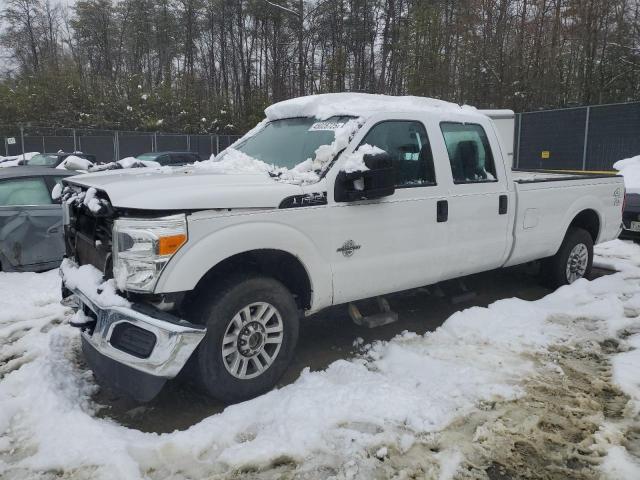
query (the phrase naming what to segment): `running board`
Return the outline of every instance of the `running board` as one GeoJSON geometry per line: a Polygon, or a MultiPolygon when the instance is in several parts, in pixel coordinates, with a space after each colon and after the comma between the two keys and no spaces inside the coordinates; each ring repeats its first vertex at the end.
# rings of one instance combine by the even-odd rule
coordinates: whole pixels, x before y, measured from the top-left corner
{"type": "Polygon", "coordinates": [[[477,296],[476,292],[470,290],[462,279],[459,278],[445,282],[442,282],[439,286],[445,297],[449,298],[450,303],[455,304],[465,303],[473,299],[477,296]]]}
{"type": "Polygon", "coordinates": [[[365,326],[369,328],[373,328],[383,326],[398,321],[398,314],[392,311],[388,302],[384,297],[377,297],[377,302],[380,312],[372,315],[363,316],[358,307],[354,303],[350,303],[348,307],[349,315],[354,323],[360,326],[365,326]]]}

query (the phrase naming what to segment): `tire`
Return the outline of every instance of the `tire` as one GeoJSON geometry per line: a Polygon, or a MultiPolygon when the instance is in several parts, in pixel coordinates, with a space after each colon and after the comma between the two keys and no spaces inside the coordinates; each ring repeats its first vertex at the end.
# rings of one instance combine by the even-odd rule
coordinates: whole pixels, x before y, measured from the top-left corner
{"type": "Polygon", "coordinates": [[[208,395],[225,403],[233,403],[253,398],[273,388],[286,370],[292,358],[297,341],[300,315],[293,297],[284,285],[272,278],[252,275],[230,279],[223,285],[218,285],[218,292],[208,299],[204,299],[195,306],[202,324],[207,325],[207,333],[196,351],[194,362],[196,380],[208,395]],[[258,317],[263,312],[262,322],[258,317]],[[258,363],[264,368],[260,371],[258,363]],[[223,357],[223,351],[229,353],[223,357]]]}
{"type": "Polygon", "coordinates": [[[546,284],[552,288],[557,288],[563,285],[567,285],[575,281],[588,275],[591,271],[593,259],[593,241],[591,236],[585,229],[574,227],[570,227],[559,250],[555,255],[544,260],[542,266],[542,274],[546,284]]]}

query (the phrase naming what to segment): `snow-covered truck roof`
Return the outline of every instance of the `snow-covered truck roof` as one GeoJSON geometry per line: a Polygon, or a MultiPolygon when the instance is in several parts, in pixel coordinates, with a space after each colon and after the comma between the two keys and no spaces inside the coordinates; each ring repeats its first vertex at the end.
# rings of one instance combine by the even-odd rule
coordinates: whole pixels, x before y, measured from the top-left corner
{"type": "Polygon", "coordinates": [[[350,116],[366,118],[374,114],[384,112],[441,112],[446,111],[477,118],[482,112],[471,106],[457,104],[437,99],[413,96],[394,96],[360,93],[329,93],[295,98],[279,102],[264,109],[268,121],[298,117],[314,117],[320,120],[324,120],[336,116],[350,116]]]}

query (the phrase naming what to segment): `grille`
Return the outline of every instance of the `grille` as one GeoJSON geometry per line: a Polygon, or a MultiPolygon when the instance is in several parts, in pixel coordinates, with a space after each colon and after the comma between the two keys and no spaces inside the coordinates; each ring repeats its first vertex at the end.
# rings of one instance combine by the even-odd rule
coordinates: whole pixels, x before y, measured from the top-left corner
{"type": "Polygon", "coordinates": [[[130,323],[124,322],[115,326],[113,330],[109,341],[113,347],[130,354],[139,358],[148,358],[152,352],[156,342],[156,336],[147,330],[138,327],[130,323]]]}
{"type": "Polygon", "coordinates": [[[111,232],[113,224],[112,216],[95,216],[83,206],[73,205],[70,209],[70,225],[66,227],[67,255],[75,259],[79,265],[92,265],[101,271],[106,279],[113,277],[111,256],[112,244],[111,232]]]}
{"type": "Polygon", "coordinates": [[[630,228],[630,225],[631,221],[640,221],[640,214],[636,212],[624,212],[623,215],[623,224],[628,228],[630,228]]]}

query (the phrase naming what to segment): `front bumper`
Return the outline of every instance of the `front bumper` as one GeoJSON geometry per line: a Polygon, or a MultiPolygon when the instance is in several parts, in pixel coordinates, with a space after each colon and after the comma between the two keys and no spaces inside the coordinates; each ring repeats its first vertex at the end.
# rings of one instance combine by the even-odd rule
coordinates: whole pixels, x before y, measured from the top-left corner
{"type": "Polygon", "coordinates": [[[631,221],[640,221],[640,209],[637,205],[633,208],[627,208],[623,213],[623,219],[622,230],[620,234],[620,239],[629,239],[636,240],[640,238],[640,232],[631,230],[631,221]]]}
{"type": "Polygon", "coordinates": [[[100,305],[89,297],[96,297],[77,288],[71,289],[65,284],[63,275],[63,286],[73,294],[75,304],[92,321],[82,326],[83,351],[89,364],[100,380],[142,401],[148,401],[156,395],[167,380],[176,376],[184,366],[206,333],[206,328],[193,324],[150,306],[142,304],[133,304],[129,307],[100,305]]]}

